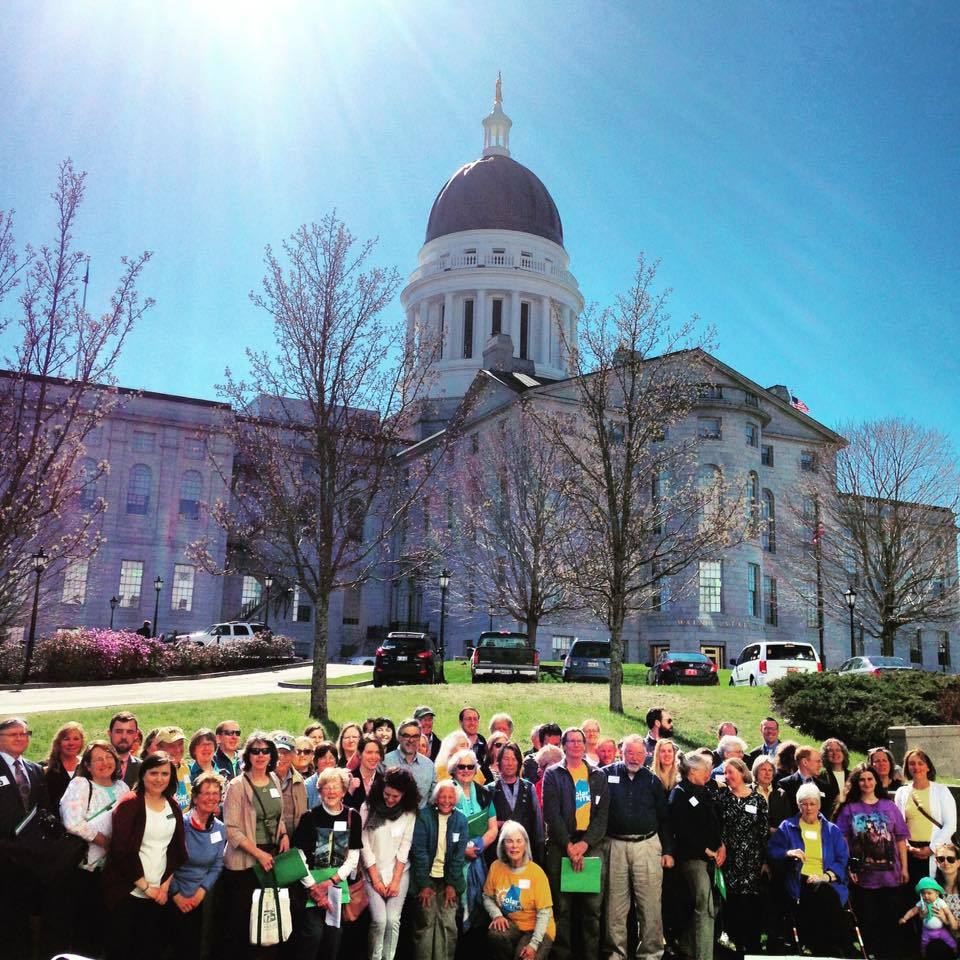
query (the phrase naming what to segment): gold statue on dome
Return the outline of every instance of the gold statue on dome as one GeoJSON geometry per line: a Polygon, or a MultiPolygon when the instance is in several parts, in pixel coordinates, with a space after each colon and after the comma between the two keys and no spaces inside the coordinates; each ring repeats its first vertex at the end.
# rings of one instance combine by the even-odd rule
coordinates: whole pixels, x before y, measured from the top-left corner
{"type": "Polygon", "coordinates": [[[498,70],[498,76],[496,81],[495,94],[495,104],[502,104],[502,79],[501,74],[498,70]]]}

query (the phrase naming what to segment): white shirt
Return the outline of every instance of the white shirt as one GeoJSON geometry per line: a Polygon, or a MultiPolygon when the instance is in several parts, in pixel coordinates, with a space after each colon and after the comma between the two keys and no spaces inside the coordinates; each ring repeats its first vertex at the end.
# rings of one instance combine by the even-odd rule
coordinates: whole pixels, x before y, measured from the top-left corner
{"type": "Polygon", "coordinates": [[[98,833],[108,838],[112,835],[112,810],[116,803],[132,790],[123,780],[118,780],[106,788],[82,777],[72,779],[60,802],[60,816],[66,830],[88,841],[89,845],[84,865],[91,869],[105,857],[107,851],[93,842],[98,833]]]}
{"type": "Polygon", "coordinates": [[[409,869],[408,857],[417,816],[412,812],[404,812],[396,820],[383,822],[375,829],[364,828],[362,834],[363,862],[368,867],[376,865],[382,881],[387,884],[391,881],[397,860],[407,865],[405,869],[409,869]]]}
{"type": "MultiPolygon", "coordinates": [[[[146,823],[140,849],[140,857],[144,878],[149,886],[160,886],[166,867],[167,849],[175,831],[176,819],[171,809],[165,802],[163,810],[155,813],[148,805],[146,809],[146,823]]],[[[135,887],[131,892],[135,896],[146,899],[146,893],[135,887]]]]}

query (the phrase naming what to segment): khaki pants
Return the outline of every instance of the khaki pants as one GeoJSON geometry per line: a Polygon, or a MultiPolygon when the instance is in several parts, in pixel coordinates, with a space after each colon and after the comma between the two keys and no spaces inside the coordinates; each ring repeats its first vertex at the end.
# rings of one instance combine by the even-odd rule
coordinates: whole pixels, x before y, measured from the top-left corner
{"type": "Polygon", "coordinates": [[[637,960],[660,960],[664,947],[661,907],[661,895],[663,872],[661,861],[662,850],[659,837],[655,836],[643,841],[629,841],[612,839],[608,840],[607,935],[612,958],[626,960],[628,945],[627,921],[632,898],[636,902],[639,925],[637,960]]]}
{"type": "Polygon", "coordinates": [[[444,906],[444,899],[446,884],[442,878],[430,878],[430,883],[434,891],[429,906],[424,908],[418,897],[417,902],[414,936],[415,960],[453,960],[457,943],[457,912],[461,901],[457,897],[451,906],[444,906]]]}
{"type": "Polygon", "coordinates": [[[715,910],[712,878],[706,862],[701,860],[689,860],[681,863],[678,868],[686,881],[693,904],[694,914],[684,933],[682,940],[685,951],[693,960],[713,960],[713,951],[715,910]]]}

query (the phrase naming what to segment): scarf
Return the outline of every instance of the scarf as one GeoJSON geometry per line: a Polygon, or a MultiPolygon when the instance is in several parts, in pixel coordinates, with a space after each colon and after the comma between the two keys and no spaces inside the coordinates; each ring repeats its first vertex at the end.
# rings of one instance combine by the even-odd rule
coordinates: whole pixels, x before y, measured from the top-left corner
{"type": "Polygon", "coordinates": [[[395,821],[405,812],[402,803],[398,803],[389,808],[384,801],[381,794],[375,803],[367,799],[368,815],[365,827],[371,830],[376,829],[385,823],[395,821]]]}

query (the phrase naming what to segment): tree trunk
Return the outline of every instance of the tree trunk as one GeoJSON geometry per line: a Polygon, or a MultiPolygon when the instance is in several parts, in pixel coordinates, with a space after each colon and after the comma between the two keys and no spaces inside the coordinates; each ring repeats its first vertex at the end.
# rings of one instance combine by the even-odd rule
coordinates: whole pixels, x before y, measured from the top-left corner
{"type": "Polygon", "coordinates": [[[622,645],[623,622],[620,620],[611,627],[610,648],[610,672],[609,695],[609,710],[614,713],[623,714],[622,684],[623,682],[622,645]]]}
{"type": "Polygon", "coordinates": [[[539,620],[539,617],[531,614],[527,618],[525,622],[529,645],[536,649],[536,644],[539,620]]]}
{"type": "Polygon", "coordinates": [[[315,599],[315,606],[313,666],[311,681],[310,716],[323,722],[328,719],[327,680],[328,648],[328,622],[329,596],[322,596],[315,599]]]}
{"type": "Polygon", "coordinates": [[[891,628],[886,625],[883,625],[881,636],[881,652],[883,656],[894,656],[894,644],[896,632],[896,628],[891,628]]]}

